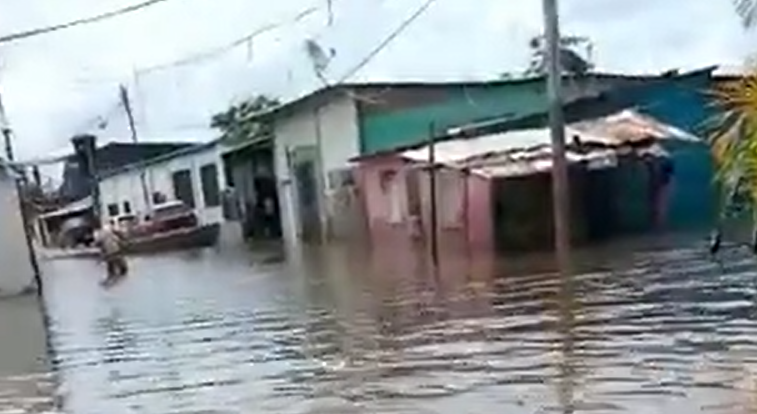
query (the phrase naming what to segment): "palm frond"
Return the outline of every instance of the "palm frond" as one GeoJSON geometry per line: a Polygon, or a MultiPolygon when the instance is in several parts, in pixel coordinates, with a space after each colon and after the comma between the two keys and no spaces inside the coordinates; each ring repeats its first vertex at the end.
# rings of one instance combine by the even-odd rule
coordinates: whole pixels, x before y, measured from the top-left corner
{"type": "Polygon", "coordinates": [[[720,110],[710,137],[712,152],[717,165],[716,180],[721,183],[721,187],[724,191],[724,208],[733,203],[733,198],[738,194],[744,196],[752,206],[757,206],[757,68],[748,74],[736,80],[723,83],[711,92],[715,105],[720,110]]]}
{"type": "Polygon", "coordinates": [[[742,25],[746,28],[753,28],[757,23],[757,0],[732,0],[737,14],[738,14],[741,19],[742,25]]]}

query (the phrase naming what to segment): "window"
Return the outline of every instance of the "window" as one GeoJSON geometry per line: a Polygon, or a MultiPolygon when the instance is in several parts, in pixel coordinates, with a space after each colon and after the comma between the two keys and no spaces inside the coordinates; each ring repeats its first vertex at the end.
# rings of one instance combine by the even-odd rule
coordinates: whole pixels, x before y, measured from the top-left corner
{"type": "Polygon", "coordinates": [[[162,193],[158,191],[159,192],[153,192],[151,197],[152,199],[152,203],[155,205],[162,204],[166,202],[167,201],[167,197],[162,193]]]}
{"type": "Polygon", "coordinates": [[[108,216],[113,217],[115,217],[119,215],[119,208],[118,204],[114,203],[113,204],[109,204],[107,207],[108,216]]]}
{"type": "Polygon", "coordinates": [[[397,224],[402,222],[404,218],[404,201],[403,192],[404,188],[401,178],[396,171],[390,170],[385,170],[380,175],[380,186],[386,203],[384,213],[386,218],[389,223],[397,224]]]}
{"type": "Polygon", "coordinates": [[[123,204],[123,210],[124,214],[130,214],[132,213],[131,206],[129,201],[124,201],[123,204]]]}
{"type": "Polygon", "coordinates": [[[183,170],[175,171],[172,175],[172,180],[173,188],[176,199],[182,201],[187,206],[194,209],[196,205],[191,174],[190,170],[185,169],[183,170]]]}
{"type": "Polygon", "coordinates": [[[200,176],[202,187],[203,200],[206,207],[216,207],[221,204],[220,193],[218,182],[218,173],[216,163],[204,165],[200,169],[200,176]]]}

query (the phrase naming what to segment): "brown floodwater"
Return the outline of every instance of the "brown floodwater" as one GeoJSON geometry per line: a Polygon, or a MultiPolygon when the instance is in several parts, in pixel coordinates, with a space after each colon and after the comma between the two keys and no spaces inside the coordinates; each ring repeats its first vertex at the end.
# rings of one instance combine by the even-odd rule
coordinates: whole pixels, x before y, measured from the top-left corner
{"type": "Polygon", "coordinates": [[[58,260],[45,263],[46,298],[52,319],[51,334],[57,360],[60,397],[67,412],[78,414],[165,413],[368,413],[530,413],[543,412],[588,413],[743,413],[757,408],[757,328],[755,259],[744,250],[724,250],[720,261],[711,260],[702,238],[689,238],[673,241],[637,241],[576,252],[575,276],[565,279],[555,274],[547,255],[494,260],[444,252],[437,272],[422,258],[399,245],[376,250],[371,257],[343,249],[309,250],[281,265],[246,254],[206,252],[133,259],[130,278],[108,291],[97,285],[103,271],[99,264],[85,260],[58,260]]]}

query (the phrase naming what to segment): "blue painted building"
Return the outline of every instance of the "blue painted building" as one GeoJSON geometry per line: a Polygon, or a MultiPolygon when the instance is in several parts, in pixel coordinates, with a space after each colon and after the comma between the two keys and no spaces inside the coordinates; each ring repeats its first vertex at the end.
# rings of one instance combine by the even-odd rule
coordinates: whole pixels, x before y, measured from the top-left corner
{"type": "MultiPolygon", "coordinates": [[[[682,74],[651,79],[641,84],[623,85],[601,93],[597,96],[579,99],[565,106],[565,119],[569,123],[606,116],[626,108],[630,108],[664,123],[701,137],[706,136],[705,124],[715,113],[706,93],[713,88],[713,67],[682,74]]],[[[708,142],[704,138],[700,141],[666,140],[661,142],[673,161],[675,170],[667,217],[668,228],[675,230],[699,228],[712,225],[716,214],[718,201],[717,188],[714,182],[714,166],[708,142]]],[[[616,202],[623,218],[619,230],[623,232],[633,232],[646,231],[651,225],[647,176],[644,165],[631,163],[619,171],[615,181],[622,190],[618,192],[616,202]]],[[[548,113],[543,112],[511,120],[504,120],[471,125],[470,129],[482,133],[492,133],[516,129],[545,127],[548,123],[548,113]]]]}
{"type": "Polygon", "coordinates": [[[665,82],[639,89],[628,96],[639,110],[661,121],[697,135],[704,139],[698,143],[679,140],[662,141],[662,145],[671,155],[675,168],[674,179],[669,202],[668,225],[674,229],[691,229],[712,224],[717,210],[717,190],[714,180],[714,166],[709,144],[706,140],[705,124],[714,113],[706,93],[713,88],[712,68],[679,78],[675,81],[665,82]]]}

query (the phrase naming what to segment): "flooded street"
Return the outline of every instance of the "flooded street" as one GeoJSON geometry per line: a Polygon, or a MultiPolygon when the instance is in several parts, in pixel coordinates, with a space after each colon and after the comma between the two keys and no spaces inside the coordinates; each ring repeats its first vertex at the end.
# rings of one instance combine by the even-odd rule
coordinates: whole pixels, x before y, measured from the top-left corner
{"type": "Polygon", "coordinates": [[[40,313],[36,296],[29,295],[22,297],[6,298],[0,299],[0,414],[43,413],[53,408],[53,393],[55,384],[47,362],[44,324],[40,313]]]}
{"type": "Polygon", "coordinates": [[[706,413],[741,413],[757,409],[757,321],[755,314],[757,275],[754,260],[744,252],[726,252],[723,264],[712,262],[701,240],[673,249],[654,249],[645,253],[583,252],[591,260],[570,283],[547,271],[534,273],[533,264],[510,261],[493,272],[491,263],[447,259],[438,275],[395,251],[377,254],[373,259],[338,251],[306,255],[285,265],[255,260],[240,254],[219,255],[213,252],[134,259],[130,278],[111,290],[103,290],[97,283],[103,272],[97,263],[81,260],[46,262],[46,288],[65,410],[74,414],[169,413],[419,413],[459,414],[498,411],[513,413],[557,412],[706,413]]]}

